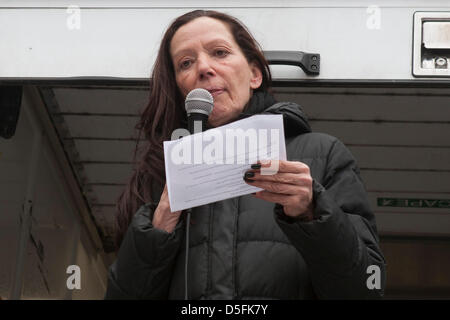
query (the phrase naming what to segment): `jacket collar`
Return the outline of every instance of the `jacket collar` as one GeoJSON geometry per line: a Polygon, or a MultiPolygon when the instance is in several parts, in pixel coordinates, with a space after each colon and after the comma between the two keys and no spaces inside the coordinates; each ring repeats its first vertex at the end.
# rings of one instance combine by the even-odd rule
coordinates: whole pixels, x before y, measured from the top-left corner
{"type": "Polygon", "coordinates": [[[273,96],[269,93],[266,91],[256,91],[258,92],[254,92],[254,93],[246,107],[244,109],[242,113],[242,115],[247,116],[258,114],[263,112],[268,108],[273,105],[277,102],[273,96]]]}
{"type": "Polygon", "coordinates": [[[282,114],[284,123],[285,137],[289,137],[310,132],[312,131],[308,123],[308,120],[302,109],[298,104],[290,102],[282,102],[278,103],[272,95],[266,91],[256,91],[253,95],[246,107],[236,120],[238,120],[257,114],[282,114]]]}

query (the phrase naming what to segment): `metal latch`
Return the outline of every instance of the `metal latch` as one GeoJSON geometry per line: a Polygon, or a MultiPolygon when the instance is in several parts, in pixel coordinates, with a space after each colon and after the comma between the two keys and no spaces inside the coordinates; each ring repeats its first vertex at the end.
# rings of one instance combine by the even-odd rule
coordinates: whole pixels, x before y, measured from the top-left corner
{"type": "Polygon", "coordinates": [[[266,59],[270,65],[288,65],[297,66],[301,68],[306,74],[311,75],[319,75],[320,71],[320,54],[314,53],[307,53],[300,51],[263,51],[264,55],[266,59]]]}
{"type": "Polygon", "coordinates": [[[440,77],[450,77],[450,12],[416,12],[414,15],[414,36],[413,59],[413,76],[440,77]]]}

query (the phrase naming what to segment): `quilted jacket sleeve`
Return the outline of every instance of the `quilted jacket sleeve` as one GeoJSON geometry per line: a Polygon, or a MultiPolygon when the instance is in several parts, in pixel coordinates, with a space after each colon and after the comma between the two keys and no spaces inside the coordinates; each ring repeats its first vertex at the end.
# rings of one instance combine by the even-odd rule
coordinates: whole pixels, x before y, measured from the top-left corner
{"type": "Polygon", "coordinates": [[[337,138],[333,143],[328,155],[326,171],[321,185],[317,180],[313,180],[313,188],[315,207],[314,220],[309,222],[294,221],[285,217],[281,205],[275,206],[275,213],[276,221],[292,243],[302,255],[307,264],[315,292],[319,299],[368,299],[379,298],[383,296],[385,284],[385,260],[379,246],[379,241],[376,229],[375,218],[369,204],[364,186],[360,177],[356,162],[350,152],[337,138]]]}
{"type": "Polygon", "coordinates": [[[152,203],[142,205],[136,213],[129,227],[119,250],[115,262],[110,266],[108,274],[108,287],[105,295],[105,299],[167,299],[171,279],[174,261],[179,249],[184,231],[183,227],[184,221],[181,216],[172,234],[156,228],[151,223],[154,210],[156,209],[156,205],[152,203]]]}

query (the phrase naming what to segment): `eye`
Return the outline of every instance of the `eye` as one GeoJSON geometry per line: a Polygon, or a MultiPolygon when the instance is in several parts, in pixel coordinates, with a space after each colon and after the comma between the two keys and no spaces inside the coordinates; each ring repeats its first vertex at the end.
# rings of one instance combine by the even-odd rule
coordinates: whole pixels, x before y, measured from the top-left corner
{"type": "Polygon", "coordinates": [[[219,49],[215,50],[215,55],[219,57],[223,57],[227,56],[229,52],[223,49],[219,49]]]}
{"type": "Polygon", "coordinates": [[[180,65],[180,69],[187,69],[191,64],[191,60],[185,60],[181,62],[180,65]]]}

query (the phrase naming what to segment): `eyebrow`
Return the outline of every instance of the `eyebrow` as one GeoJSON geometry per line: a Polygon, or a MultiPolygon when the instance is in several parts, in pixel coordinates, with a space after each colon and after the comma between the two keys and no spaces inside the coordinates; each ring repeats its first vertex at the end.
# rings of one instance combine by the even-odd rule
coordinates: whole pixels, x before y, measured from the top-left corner
{"type": "MultiPolygon", "coordinates": [[[[206,44],[207,48],[208,46],[212,46],[218,43],[224,43],[227,47],[231,47],[231,44],[227,41],[226,40],[217,38],[210,41],[206,44]]],[[[173,56],[174,59],[177,59],[179,56],[192,51],[192,49],[188,48],[184,48],[186,49],[182,49],[175,53],[173,56]]]]}

